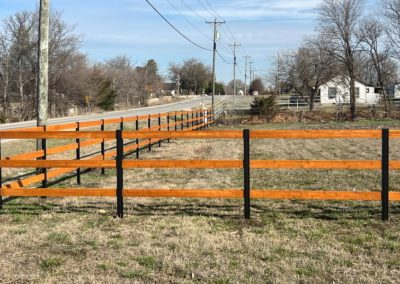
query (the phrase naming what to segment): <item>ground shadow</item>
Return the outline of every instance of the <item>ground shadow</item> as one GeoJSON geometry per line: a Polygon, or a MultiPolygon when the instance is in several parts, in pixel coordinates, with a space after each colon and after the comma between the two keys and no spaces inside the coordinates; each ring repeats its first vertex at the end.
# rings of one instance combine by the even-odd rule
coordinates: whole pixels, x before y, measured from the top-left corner
{"type": "MultiPolygon", "coordinates": [[[[355,220],[366,221],[374,219],[379,221],[381,217],[381,209],[378,203],[373,203],[369,202],[364,204],[353,202],[321,202],[315,201],[311,202],[299,201],[270,201],[262,202],[258,201],[251,206],[252,219],[268,219],[272,220],[287,219],[298,220],[311,219],[331,221],[346,220],[355,220]]],[[[125,216],[157,217],[179,216],[196,217],[209,217],[234,220],[243,219],[243,209],[242,202],[238,200],[227,200],[223,205],[221,200],[197,200],[189,199],[185,200],[179,199],[155,199],[150,201],[136,200],[131,199],[125,202],[124,209],[125,216]]],[[[60,202],[53,198],[19,198],[3,205],[0,215],[37,215],[49,213],[56,214],[67,214],[71,213],[86,214],[99,214],[111,216],[116,216],[116,204],[115,200],[107,199],[101,201],[88,199],[84,201],[75,202],[71,201],[60,202]]],[[[391,218],[397,218],[400,214],[400,207],[397,203],[392,203],[390,209],[390,214],[391,218]]]]}

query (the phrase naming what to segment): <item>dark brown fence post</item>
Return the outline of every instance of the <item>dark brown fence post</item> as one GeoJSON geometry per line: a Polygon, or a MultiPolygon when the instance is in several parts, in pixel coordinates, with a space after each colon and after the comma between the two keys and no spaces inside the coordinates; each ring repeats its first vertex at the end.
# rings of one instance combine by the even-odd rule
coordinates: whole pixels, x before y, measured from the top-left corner
{"type": "Polygon", "coordinates": [[[193,131],[194,123],[194,112],[192,109],[191,116],[191,125],[193,131]]]}
{"type": "Polygon", "coordinates": [[[122,167],[123,159],[123,145],[122,130],[118,130],[117,129],[116,134],[117,153],[116,162],[117,184],[116,194],[117,198],[117,217],[122,218],[124,213],[123,210],[123,165],[122,167]]]}
{"type": "Polygon", "coordinates": [[[184,115],[185,114],[181,113],[181,130],[184,130],[184,115]]]}
{"type": "MultiPolygon", "coordinates": [[[[103,137],[101,144],[101,153],[103,161],[105,160],[105,140],[103,137]]],[[[105,129],[104,127],[105,123],[104,125],[104,119],[101,119],[101,130],[103,133],[105,129]]],[[[101,170],[101,174],[105,175],[105,168],[102,168],[101,170]]]]}
{"type": "Polygon", "coordinates": [[[388,221],[389,215],[389,129],[385,128],[382,131],[382,185],[381,197],[382,207],[382,220],[384,221],[388,221]]]}
{"type": "Polygon", "coordinates": [[[250,219],[250,165],[250,130],[248,129],[244,129],[243,132],[244,157],[243,161],[244,177],[244,193],[243,191],[244,199],[244,218],[246,219],[250,219]]]}
{"type": "Polygon", "coordinates": [[[124,128],[124,118],[122,117],[120,117],[121,120],[120,125],[120,130],[123,130],[124,128]]]}
{"type": "Polygon", "coordinates": [[[175,119],[175,131],[177,131],[177,115],[175,111],[174,121],[175,119]]]}
{"type": "MultiPolygon", "coordinates": [[[[139,159],[139,154],[140,150],[139,145],[139,140],[137,137],[136,142],[136,158],[139,159]]],[[[136,131],[139,131],[139,116],[137,116],[136,119],[136,131]]]]}
{"type": "MultiPolygon", "coordinates": [[[[81,155],[80,150],[80,138],[76,138],[77,147],[76,150],[76,160],[80,160],[81,155]]],[[[76,172],[77,180],[77,184],[80,185],[81,183],[81,169],[79,168],[77,168],[76,172]]],[[[76,132],[79,132],[80,130],[80,122],[77,122],[76,132]]]]}
{"type": "MultiPolygon", "coordinates": [[[[167,116],[167,130],[169,133],[170,129],[170,114],[168,111],[167,116]]],[[[168,144],[170,141],[170,139],[167,139],[168,144]]]]}
{"type": "MultiPolygon", "coordinates": [[[[45,137],[43,140],[42,138],[42,149],[44,153],[42,159],[45,160],[47,159],[47,141],[45,137]]],[[[42,168],[42,172],[44,175],[44,177],[42,181],[42,188],[47,188],[47,168],[42,168]]]]}
{"type": "Polygon", "coordinates": [[[189,113],[187,113],[186,116],[186,125],[188,129],[190,126],[189,117],[189,113]]]}
{"type": "MultiPolygon", "coordinates": [[[[160,132],[161,130],[161,113],[159,113],[158,118],[158,128],[160,132]]],[[[161,139],[159,139],[159,147],[161,147],[161,139]]]]}
{"type": "MultiPolygon", "coordinates": [[[[150,132],[151,130],[151,115],[148,115],[148,126],[150,132]]],[[[151,151],[151,146],[152,148],[151,141],[151,137],[149,140],[148,150],[151,151]]]]}

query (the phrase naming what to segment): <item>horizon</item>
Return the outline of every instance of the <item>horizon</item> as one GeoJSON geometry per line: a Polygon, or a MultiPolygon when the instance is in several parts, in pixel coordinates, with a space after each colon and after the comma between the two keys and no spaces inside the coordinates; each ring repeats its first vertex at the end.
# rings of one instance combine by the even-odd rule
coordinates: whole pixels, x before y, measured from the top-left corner
{"type": "MultiPolygon", "coordinates": [[[[272,64],[273,58],[277,53],[297,48],[301,43],[304,37],[314,32],[320,0],[299,1],[293,0],[275,0],[267,2],[259,0],[246,1],[238,0],[228,2],[220,0],[211,3],[206,0],[182,1],[150,1],[178,29],[197,44],[208,49],[212,49],[212,26],[204,21],[211,21],[215,18],[227,21],[219,29],[220,38],[217,42],[217,49],[222,57],[216,55],[216,73],[217,81],[227,84],[233,79],[233,66],[224,61],[233,62],[233,51],[230,45],[236,42],[241,45],[237,51],[237,79],[244,81],[244,56],[249,55],[254,63],[255,74],[265,81],[272,64]]],[[[79,1],[51,0],[51,9],[61,12],[63,21],[75,27],[75,33],[83,35],[83,42],[80,50],[92,61],[103,62],[117,56],[127,56],[136,65],[142,65],[149,59],[153,59],[157,62],[161,76],[167,77],[169,63],[182,63],[183,60],[194,57],[208,66],[212,66],[212,52],[203,50],[189,43],[175,31],[144,1],[140,3],[131,0],[95,1],[79,1]],[[96,9],[91,8],[95,2],[96,9]]],[[[12,0],[0,0],[0,19],[4,19],[24,10],[34,10],[40,1],[12,0]]],[[[375,5],[376,0],[369,0],[366,5],[375,5]]]]}

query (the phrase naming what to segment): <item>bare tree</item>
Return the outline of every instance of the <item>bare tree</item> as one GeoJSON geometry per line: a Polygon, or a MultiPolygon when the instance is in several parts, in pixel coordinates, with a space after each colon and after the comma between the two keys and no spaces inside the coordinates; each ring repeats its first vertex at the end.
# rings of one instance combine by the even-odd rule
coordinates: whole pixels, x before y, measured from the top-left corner
{"type": "Polygon", "coordinates": [[[295,52],[287,54],[285,62],[287,73],[285,76],[288,82],[294,89],[307,103],[312,112],[315,108],[315,101],[319,93],[320,86],[328,81],[338,74],[337,65],[334,59],[327,50],[325,41],[322,38],[318,37],[309,40],[295,52]]]}
{"type": "Polygon", "coordinates": [[[8,104],[8,94],[10,82],[11,80],[10,75],[11,69],[10,46],[10,42],[6,37],[5,35],[0,35],[0,79],[2,86],[2,100],[1,104],[3,111],[6,116],[9,109],[8,104]]]}
{"type": "Polygon", "coordinates": [[[203,91],[208,85],[211,80],[209,79],[212,77],[210,67],[206,66],[201,62],[195,58],[187,59],[180,65],[170,64],[169,69],[169,79],[176,80],[179,73],[182,89],[188,93],[193,92],[197,94],[203,91]]]}
{"type": "Polygon", "coordinates": [[[400,0],[381,0],[382,5],[383,9],[383,14],[386,20],[385,27],[386,34],[389,40],[391,46],[392,56],[399,60],[400,58],[400,0]]]}
{"type": "Polygon", "coordinates": [[[117,100],[119,103],[123,103],[127,106],[131,106],[133,102],[133,98],[135,94],[137,88],[137,84],[134,79],[135,71],[130,61],[130,59],[125,56],[118,56],[107,61],[105,66],[106,72],[108,76],[112,82],[114,86],[117,91],[117,100]]]}
{"type": "MultiPolygon", "coordinates": [[[[238,91],[242,90],[243,93],[244,91],[244,82],[242,80],[236,79],[236,89],[238,94],[238,91]]],[[[226,93],[229,94],[233,94],[234,84],[234,80],[230,81],[226,87],[226,93]]]]}
{"type": "Polygon", "coordinates": [[[360,42],[356,36],[356,32],[362,15],[364,0],[323,0],[319,10],[319,28],[323,37],[329,41],[328,50],[333,57],[342,64],[349,78],[350,92],[350,110],[352,119],[356,119],[356,100],[355,89],[356,71],[355,60],[358,50],[360,42]]]}
{"type": "Polygon", "coordinates": [[[384,100],[386,117],[389,114],[389,104],[387,96],[387,90],[388,84],[390,80],[393,76],[390,69],[386,68],[387,62],[390,58],[390,50],[389,46],[385,42],[385,29],[379,19],[371,15],[362,20],[358,33],[358,37],[361,43],[362,50],[366,53],[369,58],[374,70],[376,74],[376,78],[378,85],[382,90],[382,95],[384,100]]]}

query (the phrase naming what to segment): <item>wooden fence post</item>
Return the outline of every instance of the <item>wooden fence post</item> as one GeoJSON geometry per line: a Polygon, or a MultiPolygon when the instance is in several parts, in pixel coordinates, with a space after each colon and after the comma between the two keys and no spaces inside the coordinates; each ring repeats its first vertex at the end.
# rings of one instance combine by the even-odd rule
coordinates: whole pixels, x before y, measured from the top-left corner
{"type": "MultiPolygon", "coordinates": [[[[136,152],[136,158],[139,159],[139,154],[140,150],[139,145],[139,140],[137,137],[136,142],[136,147],[137,145],[136,152]]],[[[136,131],[139,131],[139,116],[137,116],[136,119],[136,131]]]]}
{"type": "Polygon", "coordinates": [[[184,115],[185,114],[181,113],[181,130],[184,130],[184,115]]]}
{"type": "MultiPolygon", "coordinates": [[[[101,144],[101,153],[103,161],[105,160],[105,140],[103,137],[101,144]]],[[[105,128],[104,127],[104,119],[101,119],[101,132],[104,132],[105,128]]],[[[105,175],[105,168],[102,168],[101,170],[101,174],[105,175]]]]}
{"type": "Polygon", "coordinates": [[[244,129],[243,132],[244,157],[243,161],[244,177],[244,193],[243,191],[244,199],[244,218],[246,219],[250,219],[250,165],[250,130],[248,129],[244,129]]]}
{"type": "MultiPolygon", "coordinates": [[[[76,150],[76,160],[80,160],[81,156],[80,149],[80,138],[76,138],[77,147],[76,150]]],[[[76,172],[77,180],[77,184],[80,185],[81,183],[81,169],[79,168],[77,168],[76,172]]],[[[80,122],[77,122],[76,132],[79,132],[80,130],[80,122]]]]}
{"type": "Polygon", "coordinates": [[[117,154],[116,161],[117,186],[116,192],[117,200],[117,217],[122,218],[124,213],[123,210],[123,169],[122,165],[123,159],[123,145],[122,130],[117,130],[116,133],[117,154]]]}
{"type": "Polygon", "coordinates": [[[124,118],[122,117],[120,117],[121,121],[120,122],[120,130],[123,130],[124,128],[124,118]]]}
{"type": "Polygon", "coordinates": [[[177,131],[177,115],[175,111],[174,121],[175,119],[175,131],[177,131]]]}
{"type": "MultiPolygon", "coordinates": [[[[42,139],[42,149],[44,153],[43,158],[41,159],[46,160],[47,158],[47,139],[43,138],[45,139],[42,139]]],[[[44,179],[42,181],[42,188],[47,188],[47,168],[42,168],[42,172],[44,175],[44,179]]]]}
{"type": "MultiPolygon", "coordinates": [[[[170,114],[168,111],[167,116],[167,130],[169,133],[170,129],[170,114]]],[[[170,139],[167,139],[168,144],[170,141],[170,139]]]]}
{"type": "Polygon", "coordinates": [[[383,129],[382,130],[382,178],[381,176],[382,182],[381,200],[382,204],[382,220],[384,221],[388,221],[389,215],[389,129],[385,128],[383,129]]]}
{"type": "MultiPolygon", "coordinates": [[[[148,115],[148,128],[150,132],[151,130],[151,115],[148,115]]],[[[149,141],[148,150],[151,151],[152,145],[151,146],[152,141],[150,140],[152,140],[150,137],[149,141]]]]}
{"type": "MultiPolygon", "coordinates": [[[[161,130],[161,113],[159,113],[158,118],[158,128],[160,132],[161,130]]],[[[159,147],[161,147],[161,139],[159,139],[159,147]]]]}

